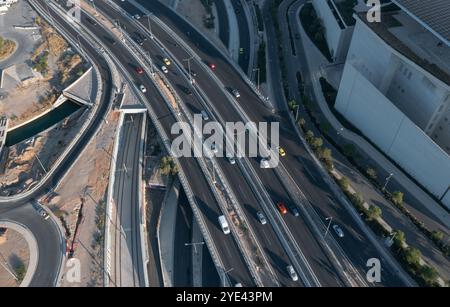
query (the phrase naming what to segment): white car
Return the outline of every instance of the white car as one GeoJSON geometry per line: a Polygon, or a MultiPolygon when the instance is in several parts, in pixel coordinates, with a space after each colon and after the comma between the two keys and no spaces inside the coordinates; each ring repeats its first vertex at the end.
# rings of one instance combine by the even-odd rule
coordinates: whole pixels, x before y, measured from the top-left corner
{"type": "Polygon", "coordinates": [[[339,225],[335,224],[331,227],[333,227],[333,229],[338,236],[338,237],[343,238],[344,236],[344,234],[342,230],[339,225]]]}
{"type": "Polygon", "coordinates": [[[232,156],[228,157],[227,157],[229,162],[231,162],[229,163],[233,165],[236,164],[236,161],[234,157],[232,156]]]}
{"type": "Polygon", "coordinates": [[[42,207],[38,208],[38,212],[44,220],[47,220],[49,217],[48,213],[42,208],[40,208],[42,207]]]}
{"type": "Polygon", "coordinates": [[[147,91],[144,85],[140,85],[139,87],[142,93],[146,93],[147,91]]]}
{"type": "Polygon", "coordinates": [[[225,233],[223,234],[228,234],[230,233],[230,229],[227,221],[224,215],[222,215],[218,217],[218,220],[223,232],[225,233]]]}
{"type": "Polygon", "coordinates": [[[168,70],[166,66],[162,66],[161,69],[166,75],[168,72],[168,70]]]}
{"type": "Polygon", "coordinates": [[[239,91],[237,89],[233,89],[232,91],[232,95],[233,94],[235,98],[239,98],[241,96],[239,91]]]}
{"type": "Polygon", "coordinates": [[[264,169],[270,168],[270,165],[268,160],[266,159],[261,159],[260,163],[260,167],[264,169]]]}
{"type": "Polygon", "coordinates": [[[288,265],[287,268],[287,270],[290,276],[293,281],[298,281],[298,277],[297,274],[292,265],[288,265]]]}

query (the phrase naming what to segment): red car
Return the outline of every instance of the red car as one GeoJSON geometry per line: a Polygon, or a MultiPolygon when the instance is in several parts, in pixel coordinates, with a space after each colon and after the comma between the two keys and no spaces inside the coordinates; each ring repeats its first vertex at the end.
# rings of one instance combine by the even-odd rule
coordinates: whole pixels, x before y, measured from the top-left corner
{"type": "Polygon", "coordinates": [[[277,207],[280,213],[283,215],[287,214],[287,209],[284,203],[282,202],[278,202],[277,205],[277,207]]]}
{"type": "Polygon", "coordinates": [[[136,67],[136,72],[139,74],[143,74],[144,72],[144,70],[140,67],[136,67]]]}
{"type": "Polygon", "coordinates": [[[214,63],[210,63],[209,61],[208,66],[213,70],[215,70],[216,66],[214,63]]]}

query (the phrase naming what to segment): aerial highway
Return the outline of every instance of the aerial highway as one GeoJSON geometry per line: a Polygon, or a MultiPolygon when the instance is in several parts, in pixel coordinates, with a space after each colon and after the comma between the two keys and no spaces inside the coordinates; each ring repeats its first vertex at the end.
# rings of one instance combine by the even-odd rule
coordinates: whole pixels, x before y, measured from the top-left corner
{"type": "MultiPolygon", "coordinates": [[[[335,196],[328,184],[323,178],[323,174],[317,170],[314,162],[294,131],[286,112],[273,113],[261,100],[231,64],[215,47],[200,34],[172,11],[160,3],[154,3],[150,4],[144,1],[139,2],[166,24],[206,63],[214,63],[217,68],[213,73],[223,84],[239,89],[241,96],[239,101],[244,102],[240,104],[248,116],[255,122],[260,122],[270,120],[280,122],[281,136],[281,145],[288,154],[282,161],[290,177],[296,185],[295,189],[301,189],[325,225],[326,217],[333,217],[334,221],[342,226],[346,234],[345,238],[334,237],[363,277],[368,259],[374,257],[381,259],[385,268],[383,278],[383,285],[405,285],[404,281],[397,273],[397,268],[392,268],[388,262],[384,263],[384,258],[367,237],[353,217],[341,204],[341,200],[335,196]]],[[[216,107],[224,118],[228,121],[234,122],[240,119],[236,111],[229,107],[229,99],[223,93],[224,89],[217,84],[211,76],[211,71],[206,71],[203,64],[191,61],[191,69],[197,72],[197,85],[205,91],[209,92],[216,107]]],[[[278,175],[273,170],[262,170],[257,167],[257,161],[252,161],[257,172],[275,202],[282,200],[289,204],[293,202],[286,191],[285,185],[281,183],[278,175]]],[[[157,24],[152,23],[152,33],[165,43],[165,47],[180,61],[191,56],[184,48],[179,48],[180,42],[157,24]]],[[[301,240],[305,238],[305,228],[301,228],[299,220],[288,216],[287,222],[297,239],[301,240]]],[[[115,1],[132,15],[143,14],[136,7],[127,2],[115,1]]]]}
{"type": "MultiPolygon", "coordinates": [[[[225,274],[230,284],[240,283],[250,286],[254,285],[254,281],[240,252],[233,238],[228,235],[224,235],[218,224],[217,219],[222,213],[212,192],[196,160],[191,158],[179,158],[182,169],[191,178],[196,178],[189,182],[194,193],[196,201],[202,214],[203,214],[209,231],[220,253],[224,266],[219,274],[225,274]]],[[[131,78],[130,82],[137,86],[144,85],[146,89],[145,97],[154,109],[163,128],[166,132],[168,136],[173,137],[170,133],[172,125],[177,121],[149,76],[145,74],[137,74],[136,69],[140,64],[123,44],[115,43],[103,28],[96,26],[89,22],[90,18],[83,13],[81,16],[83,25],[87,26],[94,35],[105,45],[121,64],[131,78]]],[[[53,13],[51,4],[49,9],[56,20],[61,20],[61,17],[53,13]]]]}

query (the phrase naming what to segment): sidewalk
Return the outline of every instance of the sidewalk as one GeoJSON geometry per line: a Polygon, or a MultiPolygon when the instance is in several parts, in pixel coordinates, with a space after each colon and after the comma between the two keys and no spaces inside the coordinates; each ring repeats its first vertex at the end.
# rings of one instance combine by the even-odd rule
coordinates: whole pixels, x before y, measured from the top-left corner
{"type": "MultiPolygon", "coordinates": [[[[284,50],[288,68],[290,91],[293,98],[300,103],[301,99],[297,89],[296,73],[301,72],[306,88],[310,88],[309,98],[317,103],[320,109],[313,112],[315,117],[321,122],[329,122],[334,131],[328,134],[337,136],[337,143],[343,144],[354,144],[359,148],[358,152],[366,163],[365,167],[371,166],[377,169],[378,176],[384,181],[385,176],[391,172],[395,174],[389,185],[388,190],[399,190],[405,192],[405,207],[409,210],[431,230],[438,230],[449,236],[450,217],[448,213],[430,197],[416,186],[399,170],[388,161],[385,157],[359,136],[345,129],[341,131],[342,126],[334,116],[323,96],[319,80],[323,75],[323,68],[330,64],[310,40],[304,31],[298,16],[302,3],[296,2],[288,13],[293,31],[301,34],[301,41],[295,41],[298,58],[290,53],[290,48],[284,50]]],[[[394,228],[405,232],[408,243],[421,251],[424,258],[438,269],[439,273],[447,280],[450,276],[450,262],[431,241],[402,213],[388,201],[384,197],[380,191],[372,186],[364,176],[356,170],[340,152],[324,139],[324,145],[333,150],[334,163],[337,171],[349,178],[351,185],[364,195],[365,200],[381,208],[383,212],[383,218],[394,228]]],[[[311,129],[316,135],[321,135],[315,125],[310,123],[306,115],[307,129],[311,129]]],[[[284,36],[284,46],[290,46],[289,37],[284,36]]]]}

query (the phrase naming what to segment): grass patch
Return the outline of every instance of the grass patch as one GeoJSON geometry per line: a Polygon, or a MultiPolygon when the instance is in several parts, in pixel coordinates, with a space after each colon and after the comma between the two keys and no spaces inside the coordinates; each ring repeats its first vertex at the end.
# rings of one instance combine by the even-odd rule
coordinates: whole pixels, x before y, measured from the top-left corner
{"type": "Polygon", "coordinates": [[[15,52],[16,46],[15,42],[12,41],[4,38],[0,36],[0,60],[6,59],[7,58],[15,52]]]}

